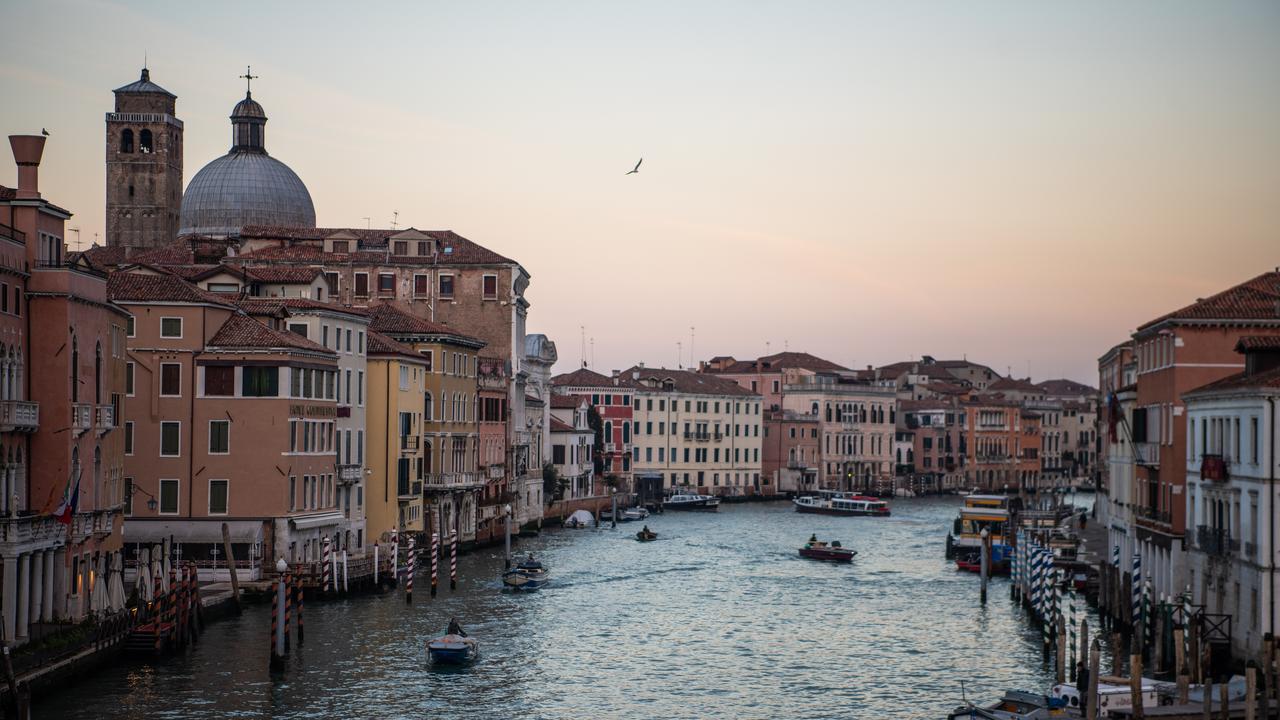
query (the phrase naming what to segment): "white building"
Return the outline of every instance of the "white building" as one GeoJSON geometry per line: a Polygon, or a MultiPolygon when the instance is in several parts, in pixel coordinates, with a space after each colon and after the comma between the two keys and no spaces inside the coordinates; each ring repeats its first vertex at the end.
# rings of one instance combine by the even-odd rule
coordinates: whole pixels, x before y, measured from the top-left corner
{"type": "Polygon", "coordinates": [[[598,496],[594,480],[594,433],[589,425],[588,419],[590,405],[585,399],[571,396],[552,395],[550,399],[550,434],[551,450],[550,457],[559,477],[564,484],[563,500],[579,500],[598,496]]]}
{"type": "Polygon", "coordinates": [[[1184,394],[1188,417],[1187,458],[1188,580],[1195,603],[1205,605],[1207,612],[1232,615],[1232,650],[1237,657],[1258,657],[1263,652],[1262,638],[1277,629],[1275,557],[1280,508],[1276,494],[1278,425],[1277,406],[1280,402],[1280,338],[1243,337],[1236,349],[1246,355],[1246,371],[1184,394]]]}

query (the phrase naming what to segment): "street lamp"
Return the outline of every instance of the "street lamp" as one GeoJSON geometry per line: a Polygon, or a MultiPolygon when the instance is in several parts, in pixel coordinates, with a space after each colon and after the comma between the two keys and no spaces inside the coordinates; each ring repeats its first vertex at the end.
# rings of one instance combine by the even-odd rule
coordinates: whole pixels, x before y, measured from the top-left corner
{"type": "Polygon", "coordinates": [[[131,504],[133,493],[138,492],[144,494],[149,498],[147,501],[147,509],[153,512],[158,508],[158,501],[155,496],[146,491],[134,484],[129,485],[128,499],[131,504]]]}

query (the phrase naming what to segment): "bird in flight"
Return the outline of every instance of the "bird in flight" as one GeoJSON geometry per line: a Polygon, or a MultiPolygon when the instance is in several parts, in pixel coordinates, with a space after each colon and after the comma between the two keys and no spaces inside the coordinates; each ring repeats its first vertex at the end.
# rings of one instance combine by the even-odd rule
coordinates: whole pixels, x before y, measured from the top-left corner
{"type": "Polygon", "coordinates": [[[41,133],[42,131],[42,135],[47,137],[51,135],[50,134],[46,129],[42,128],[41,133]]]}
{"type": "Polygon", "coordinates": [[[628,175],[638,173],[640,166],[643,161],[642,157],[636,164],[634,168],[630,171],[624,174],[628,175]]]}

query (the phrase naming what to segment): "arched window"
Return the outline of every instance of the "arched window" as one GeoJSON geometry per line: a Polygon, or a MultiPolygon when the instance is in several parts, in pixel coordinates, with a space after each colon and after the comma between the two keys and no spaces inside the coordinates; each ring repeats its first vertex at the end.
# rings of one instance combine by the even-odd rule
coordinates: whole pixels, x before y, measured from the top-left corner
{"type": "Polygon", "coordinates": [[[423,450],[423,456],[424,472],[429,475],[433,473],[433,447],[431,442],[429,439],[424,441],[423,450]]]}
{"type": "Polygon", "coordinates": [[[433,398],[431,393],[427,392],[425,395],[424,404],[424,417],[429,422],[433,420],[433,398]]]}
{"type": "Polygon", "coordinates": [[[0,363],[2,363],[2,367],[0,367],[0,400],[9,400],[13,398],[10,394],[11,382],[11,374],[12,370],[9,356],[4,345],[0,342],[0,363]]]}
{"type": "Polygon", "coordinates": [[[631,424],[624,422],[622,428],[622,442],[625,444],[631,442],[631,431],[630,433],[631,424]]]}
{"type": "Polygon", "coordinates": [[[811,408],[811,413],[816,416],[819,412],[819,404],[817,401],[813,401],[811,408]]]}
{"type": "Polygon", "coordinates": [[[140,131],[139,140],[139,150],[143,153],[151,153],[154,151],[153,144],[153,139],[152,132],[148,129],[144,129],[140,131]]]}
{"type": "Polygon", "coordinates": [[[612,423],[607,421],[603,426],[603,440],[606,444],[613,443],[613,428],[612,423]]]}
{"type": "Polygon", "coordinates": [[[132,129],[127,128],[122,131],[120,141],[120,153],[132,153],[133,151],[134,135],[132,129]]]}

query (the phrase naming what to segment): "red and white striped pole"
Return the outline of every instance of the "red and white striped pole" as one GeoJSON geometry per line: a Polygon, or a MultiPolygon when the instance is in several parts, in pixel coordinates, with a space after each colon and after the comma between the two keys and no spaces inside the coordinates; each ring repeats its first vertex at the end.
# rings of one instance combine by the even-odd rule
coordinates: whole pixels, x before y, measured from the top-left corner
{"type": "Polygon", "coordinates": [[[394,527],[391,532],[392,552],[392,582],[393,586],[399,582],[399,575],[398,552],[399,548],[398,541],[398,532],[394,527]]]}
{"type": "Polygon", "coordinates": [[[439,538],[438,533],[433,533],[431,537],[431,588],[430,593],[433,598],[436,597],[438,581],[438,560],[439,538]]]}
{"type": "Polygon", "coordinates": [[[456,590],[457,580],[457,562],[458,534],[456,530],[451,533],[450,556],[450,580],[451,590],[456,590]]]}
{"type": "Polygon", "coordinates": [[[322,592],[328,592],[330,588],[331,574],[331,563],[330,556],[331,550],[329,537],[325,536],[322,541],[323,545],[322,560],[322,592]]]}
{"type": "Polygon", "coordinates": [[[416,560],[414,536],[410,535],[409,540],[407,562],[407,575],[405,587],[406,589],[406,603],[412,603],[413,582],[415,571],[415,564],[416,560]]]}

